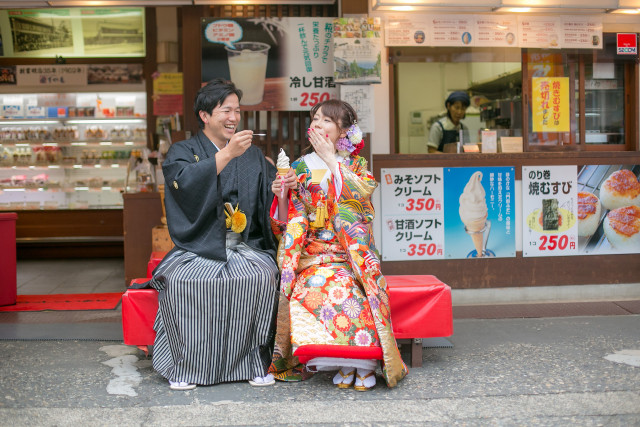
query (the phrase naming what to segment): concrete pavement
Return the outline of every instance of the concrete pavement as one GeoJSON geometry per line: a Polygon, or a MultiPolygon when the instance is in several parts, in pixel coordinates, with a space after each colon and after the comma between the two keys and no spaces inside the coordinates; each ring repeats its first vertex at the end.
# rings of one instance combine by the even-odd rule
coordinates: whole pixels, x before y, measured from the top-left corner
{"type": "Polygon", "coordinates": [[[165,380],[152,370],[150,359],[134,348],[107,341],[0,341],[0,424],[5,425],[61,426],[85,424],[94,426],[203,425],[385,425],[392,426],[445,425],[532,425],[539,426],[590,425],[640,426],[640,315],[528,319],[463,319],[454,321],[453,348],[424,348],[423,367],[411,369],[409,376],[394,389],[388,389],[379,376],[377,388],[365,393],[338,389],[331,384],[332,374],[322,373],[303,383],[277,383],[273,387],[253,388],[244,382],[197,388],[187,392],[170,391],[165,380]]]}

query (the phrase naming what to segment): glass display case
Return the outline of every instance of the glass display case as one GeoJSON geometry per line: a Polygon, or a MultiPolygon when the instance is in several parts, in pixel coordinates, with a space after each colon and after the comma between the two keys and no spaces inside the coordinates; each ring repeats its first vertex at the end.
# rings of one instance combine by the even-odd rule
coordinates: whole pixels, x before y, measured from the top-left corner
{"type": "Polygon", "coordinates": [[[121,208],[123,204],[122,193],[127,175],[127,167],[132,156],[137,158],[146,146],[146,92],[88,92],[84,93],[4,94],[0,98],[0,210],[81,209],[121,208]]]}

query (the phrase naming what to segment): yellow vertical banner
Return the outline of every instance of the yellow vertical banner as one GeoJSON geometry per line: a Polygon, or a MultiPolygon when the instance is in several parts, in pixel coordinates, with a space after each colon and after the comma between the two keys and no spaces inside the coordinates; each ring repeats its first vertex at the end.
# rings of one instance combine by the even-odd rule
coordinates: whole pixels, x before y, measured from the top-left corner
{"type": "Polygon", "coordinates": [[[570,132],[569,77],[532,77],[532,132],[570,132]]]}

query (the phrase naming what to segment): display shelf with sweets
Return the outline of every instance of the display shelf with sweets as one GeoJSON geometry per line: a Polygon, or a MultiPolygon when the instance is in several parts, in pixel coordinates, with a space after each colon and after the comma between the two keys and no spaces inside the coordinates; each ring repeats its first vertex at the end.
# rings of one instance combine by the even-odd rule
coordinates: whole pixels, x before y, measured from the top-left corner
{"type": "Polygon", "coordinates": [[[122,195],[130,157],[147,146],[146,93],[142,91],[126,92],[84,92],[57,94],[45,93],[0,94],[0,102],[4,105],[10,104],[18,107],[12,117],[0,117],[0,210],[25,209],[117,209],[123,206],[122,195]]]}

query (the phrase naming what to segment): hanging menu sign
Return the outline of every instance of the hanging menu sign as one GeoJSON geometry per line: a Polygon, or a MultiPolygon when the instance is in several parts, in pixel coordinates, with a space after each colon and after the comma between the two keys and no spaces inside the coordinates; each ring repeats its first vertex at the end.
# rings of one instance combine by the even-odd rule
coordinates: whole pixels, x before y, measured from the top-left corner
{"type": "Polygon", "coordinates": [[[438,46],[475,46],[475,24],[473,15],[432,15],[430,22],[432,24],[431,37],[433,45],[438,46]]]}
{"type": "Polygon", "coordinates": [[[507,46],[518,46],[518,41],[517,37],[518,31],[517,20],[515,16],[505,15],[482,15],[476,17],[475,23],[476,31],[476,37],[475,46],[486,46],[490,47],[507,46]]]}
{"type": "Polygon", "coordinates": [[[520,47],[541,48],[560,48],[561,36],[560,38],[562,26],[561,23],[561,18],[556,16],[524,16],[518,18],[520,41],[520,47]]]}
{"type": "Polygon", "coordinates": [[[408,14],[387,16],[385,27],[385,46],[457,46],[510,47],[602,49],[602,18],[598,16],[527,16],[505,15],[437,15],[408,14]]]}
{"type": "Polygon", "coordinates": [[[415,18],[402,16],[391,16],[387,18],[387,24],[385,28],[385,46],[419,46],[421,45],[428,46],[432,45],[428,24],[428,20],[426,15],[420,15],[415,18]]]}
{"type": "Polygon", "coordinates": [[[574,16],[568,17],[562,17],[562,33],[563,37],[562,44],[562,48],[595,48],[602,49],[602,20],[597,17],[578,17],[574,16]]]}

